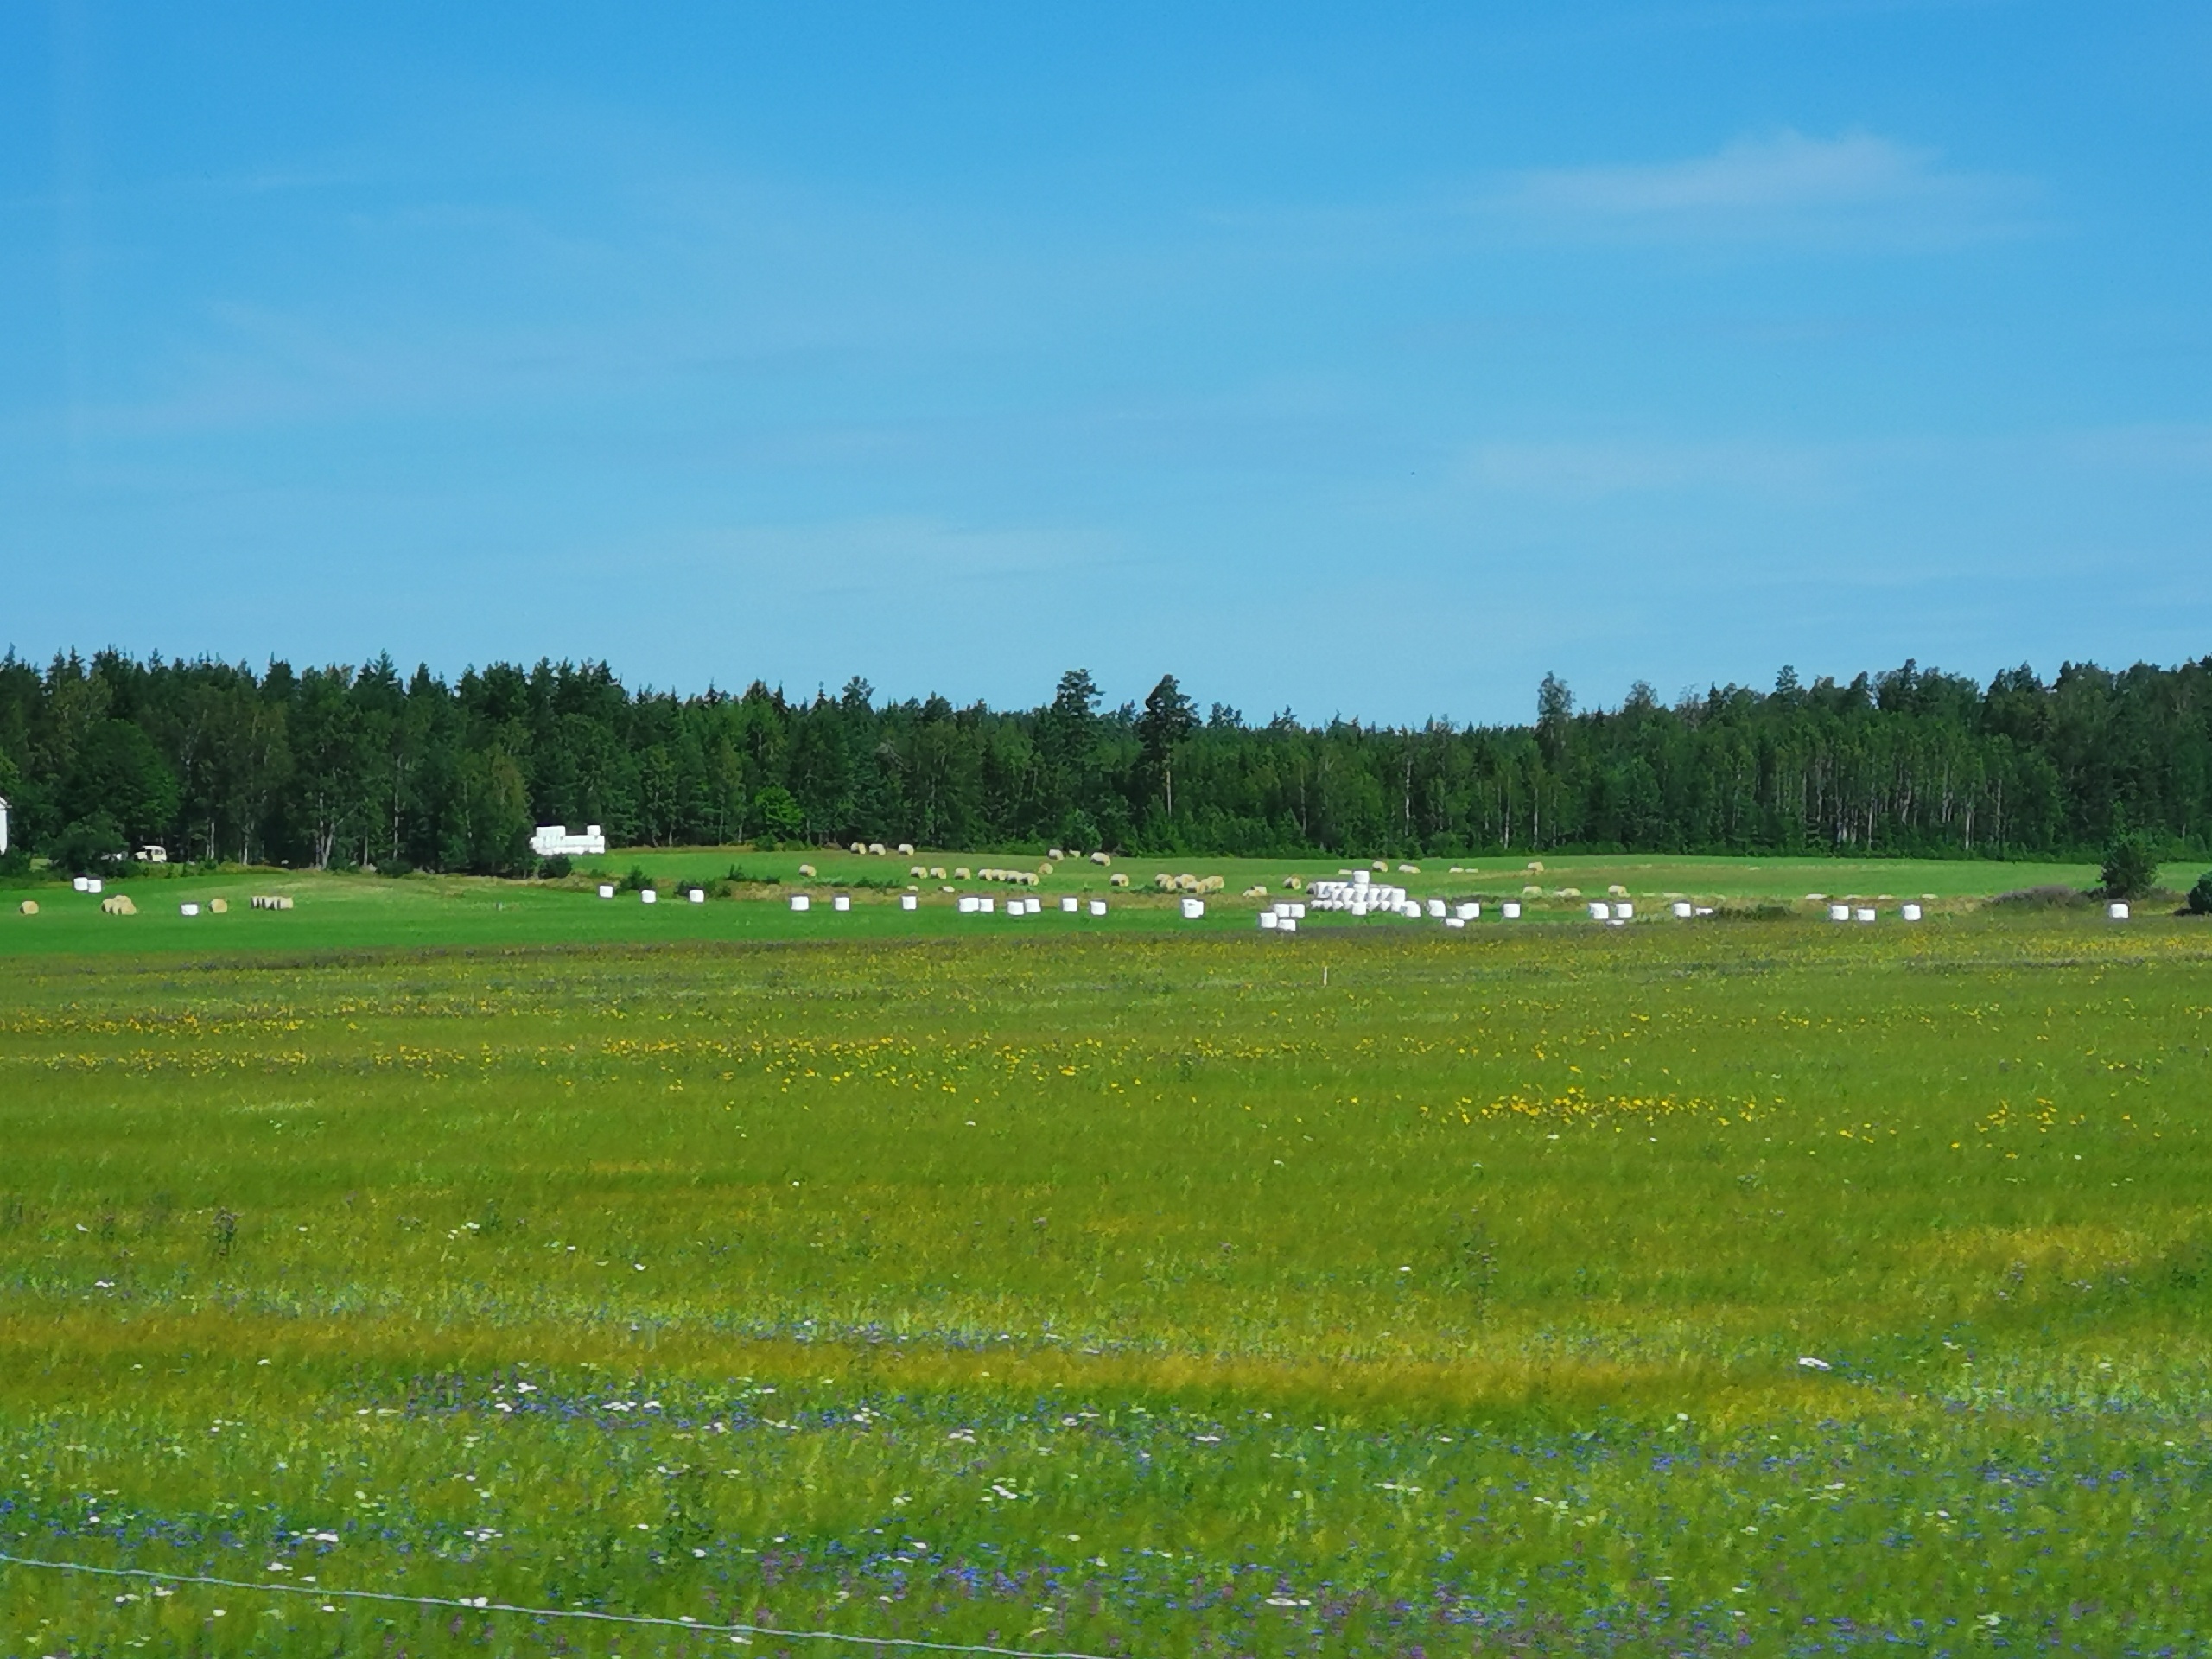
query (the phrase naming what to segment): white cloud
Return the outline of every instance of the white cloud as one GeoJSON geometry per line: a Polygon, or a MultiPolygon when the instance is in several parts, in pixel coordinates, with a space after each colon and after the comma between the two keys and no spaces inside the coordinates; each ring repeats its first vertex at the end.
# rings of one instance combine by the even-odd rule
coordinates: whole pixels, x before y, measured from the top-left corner
{"type": "Polygon", "coordinates": [[[1945,168],[1937,153],[1861,131],[1822,139],[1787,130],[1769,136],[1739,138],[1707,155],[1664,162],[1536,169],[1516,176],[1494,203],[1546,229],[1587,235],[1755,240],[1957,241],[2018,231],[2028,190],[2018,180],[1945,168]]]}

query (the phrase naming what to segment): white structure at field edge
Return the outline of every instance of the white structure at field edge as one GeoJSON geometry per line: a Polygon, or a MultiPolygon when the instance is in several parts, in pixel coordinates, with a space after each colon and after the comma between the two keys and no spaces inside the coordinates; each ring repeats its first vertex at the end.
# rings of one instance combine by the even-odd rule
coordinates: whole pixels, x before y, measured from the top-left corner
{"type": "Polygon", "coordinates": [[[4,855],[9,846],[9,804],[4,797],[0,797],[0,855],[4,855]]]}
{"type": "Polygon", "coordinates": [[[561,856],[603,855],[607,850],[606,838],[599,824],[590,824],[580,834],[570,834],[564,825],[537,826],[529,842],[532,852],[541,858],[561,856]]]}

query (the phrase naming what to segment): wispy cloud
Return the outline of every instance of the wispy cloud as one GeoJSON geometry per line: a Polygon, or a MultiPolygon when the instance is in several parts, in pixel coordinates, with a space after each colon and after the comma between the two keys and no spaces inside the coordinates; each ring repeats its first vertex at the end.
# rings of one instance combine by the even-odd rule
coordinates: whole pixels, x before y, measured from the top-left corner
{"type": "Polygon", "coordinates": [[[1924,243],[1980,239],[2024,230],[2032,188],[2022,180],[1947,168],[1937,152],[1859,130],[1823,139],[1786,130],[1770,135],[1739,138],[1707,155],[1661,162],[1534,169],[1512,177],[1492,203],[1542,230],[1583,236],[1709,240],[1924,243]]]}
{"type": "Polygon", "coordinates": [[[1480,490],[1573,499],[1632,494],[1706,491],[1803,499],[1833,493],[1846,453],[1837,445],[1743,442],[1600,441],[1494,442],[1474,444],[1461,456],[1456,476],[1480,490]]]}

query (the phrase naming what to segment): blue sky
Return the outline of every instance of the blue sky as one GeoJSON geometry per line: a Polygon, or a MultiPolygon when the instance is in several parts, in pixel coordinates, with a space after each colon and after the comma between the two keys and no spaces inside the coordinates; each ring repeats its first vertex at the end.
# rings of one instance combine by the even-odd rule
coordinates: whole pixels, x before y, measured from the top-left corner
{"type": "Polygon", "coordinates": [[[1930,662],[1980,676],[2018,662],[2172,660],[2212,650],[2212,7],[1974,3],[1298,7],[233,7],[16,6],[0,18],[0,644],[356,661],[381,650],[448,671],[497,658],[603,657],[633,683],[830,685],[862,673],[883,693],[1040,702],[1062,668],[1088,665],[1116,702],[1172,670],[1202,702],[1389,721],[1526,719],[1548,669],[1597,703],[1625,693],[1930,662]]]}

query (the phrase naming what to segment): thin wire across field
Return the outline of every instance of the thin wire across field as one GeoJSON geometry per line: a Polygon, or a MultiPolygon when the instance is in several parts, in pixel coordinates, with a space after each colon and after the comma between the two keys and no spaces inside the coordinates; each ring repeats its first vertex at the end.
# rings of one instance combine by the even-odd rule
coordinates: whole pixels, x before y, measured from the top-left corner
{"type": "Polygon", "coordinates": [[[636,1626],[664,1627],[696,1633],[767,1637],[788,1641],[819,1641],[874,1648],[994,1656],[1000,1659],[1107,1659],[1106,1656],[1065,1650],[1039,1650],[939,1642],[913,1637],[874,1637],[833,1631],[797,1630],[739,1623],[709,1623],[689,1618],[613,1613],[588,1610],[538,1608],[478,1599],[441,1597],[366,1590],[337,1590],[221,1578],[31,1558],[0,1551],[0,1564],[105,1577],[317,1598],[324,1601],[363,1601],[636,1626]]]}

